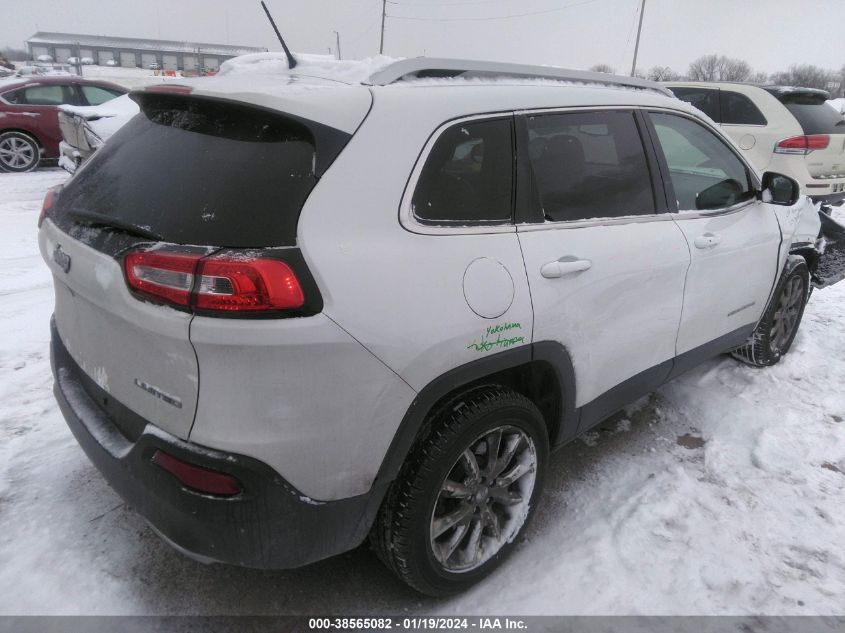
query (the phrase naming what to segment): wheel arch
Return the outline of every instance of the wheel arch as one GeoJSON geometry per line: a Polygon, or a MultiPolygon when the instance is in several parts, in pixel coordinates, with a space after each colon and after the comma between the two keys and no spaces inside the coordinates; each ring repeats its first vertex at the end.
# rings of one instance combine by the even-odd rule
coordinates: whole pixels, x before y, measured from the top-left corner
{"type": "Polygon", "coordinates": [[[37,134],[33,131],[29,129],[20,127],[7,127],[5,128],[0,128],[0,135],[10,132],[16,132],[31,137],[38,145],[41,152],[43,153],[44,149],[44,144],[37,134]]]}
{"type": "Polygon", "coordinates": [[[811,245],[806,245],[792,248],[789,253],[790,256],[795,256],[802,257],[805,261],[811,276],[814,275],[818,265],[820,255],[817,249],[811,245]]]}
{"type": "Polygon", "coordinates": [[[434,379],[420,391],[406,412],[389,447],[378,472],[374,486],[384,487],[395,478],[414,444],[425,435],[429,414],[470,388],[485,384],[498,384],[511,388],[532,400],[542,413],[549,436],[550,446],[558,445],[575,435],[578,423],[575,401],[575,382],[574,367],[567,351],[559,342],[543,341],[490,355],[457,367],[434,379]]]}

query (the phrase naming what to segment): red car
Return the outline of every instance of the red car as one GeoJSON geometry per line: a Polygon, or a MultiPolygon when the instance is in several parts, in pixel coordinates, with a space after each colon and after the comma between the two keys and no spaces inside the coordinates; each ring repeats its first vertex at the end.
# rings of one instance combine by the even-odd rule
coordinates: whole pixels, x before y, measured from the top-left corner
{"type": "Polygon", "coordinates": [[[19,78],[0,82],[0,171],[22,172],[34,169],[42,159],[57,159],[59,155],[59,143],[62,138],[58,122],[58,106],[66,104],[83,106],[98,105],[129,92],[124,88],[108,82],[88,80],[71,75],[19,78]]]}

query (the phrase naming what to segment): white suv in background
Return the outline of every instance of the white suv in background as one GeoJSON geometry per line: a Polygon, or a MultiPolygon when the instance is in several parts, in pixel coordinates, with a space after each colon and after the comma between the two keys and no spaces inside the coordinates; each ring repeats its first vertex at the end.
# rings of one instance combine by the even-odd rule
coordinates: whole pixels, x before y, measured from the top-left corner
{"type": "Polygon", "coordinates": [[[845,119],[825,102],[831,97],[826,91],[808,88],[705,82],[666,82],[666,86],[679,98],[690,103],[709,116],[740,148],[759,171],[773,171],[791,176],[801,184],[802,192],[814,200],[836,204],[845,199],[845,119]]]}
{"type": "Polygon", "coordinates": [[[56,300],[52,336],[56,398],[81,446],[117,491],[166,539],[197,559],[264,568],[296,567],[354,548],[368,538],[389,569],[422,593],[441,595],[459,591],[489,574],[516,544],[539,501],[550,453],[637,398],[710,357],[729,351],[759,367],[777,362],[793,342],[820,256],[818,214],[793,179],[773,173],[760,175],[708,119],[658,85],[642,80],[551,68],[424,58],[394,62],[360,81],[318,78],[322,66],[280,71],[276,56],[269,65],[177,85],[155,86],[132,94],[142,111],[104,144],[64,187],[46,198],[39,231],[40,250],[53,275],[56,300]]]}

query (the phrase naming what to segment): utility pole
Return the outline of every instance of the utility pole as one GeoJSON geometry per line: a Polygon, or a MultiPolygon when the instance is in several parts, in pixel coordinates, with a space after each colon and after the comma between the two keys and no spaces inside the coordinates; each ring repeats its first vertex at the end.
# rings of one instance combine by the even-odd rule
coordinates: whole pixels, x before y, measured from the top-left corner
{"type": "Polygon", "coordinates": [[[644,9],[646,0],[642,0],[640,11],[639,21],[637,33],[634,53],[632,66],[630,76],[635,76],[638,51],[643,20],[644,13],[644,9]]]}
{"type": "Polygon", "coordinates": [[[384,35],[386,12],[386,0],[382,0],[383,4],[383,7],[381,23],[381,33],[379,53],[383,55],[384,45],[384,35]]]}
{"type": "Polygon", "coordinates": [[[333,31],[336,35],[336,41],[337,59],[340,60],[342,59],[341,53],[340,36],[338,31],[333,31]]]}

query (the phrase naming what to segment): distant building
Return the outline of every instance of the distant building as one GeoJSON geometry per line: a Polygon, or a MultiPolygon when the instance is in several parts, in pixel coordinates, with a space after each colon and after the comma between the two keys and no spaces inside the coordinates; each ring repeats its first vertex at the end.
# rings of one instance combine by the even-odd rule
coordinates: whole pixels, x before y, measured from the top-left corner
{"type": "Polygon", "coordinates": [[[165,70],[195,71],[201,69],[216,70],[221,62],[236,56],[266,51],[266,48],[200,43],[60,33],[38,32],[27,40],[28,51],[33,60],[42,55],[49,55],[57,62],[66,62],[69,57],[92,58],[95,64],[105,65],[111,60],[124,67],[137,67],[146,68],[155,63],[165,70]]]}

